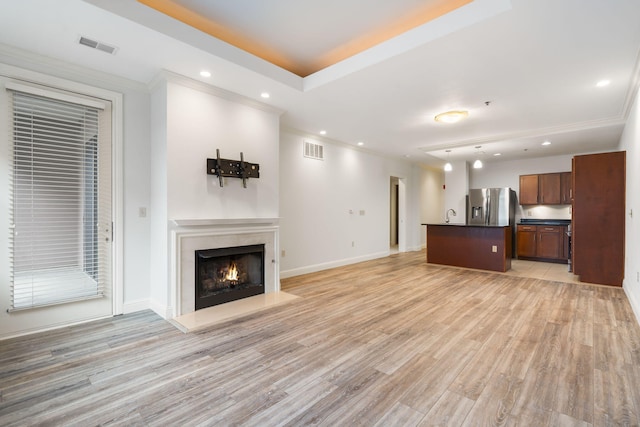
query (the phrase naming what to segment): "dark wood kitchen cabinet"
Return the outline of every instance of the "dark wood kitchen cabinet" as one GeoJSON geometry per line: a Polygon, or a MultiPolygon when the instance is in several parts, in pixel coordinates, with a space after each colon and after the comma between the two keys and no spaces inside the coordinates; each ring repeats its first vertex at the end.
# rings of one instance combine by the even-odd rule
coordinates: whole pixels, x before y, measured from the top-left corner
{"type": "Polygon", "coordinates": [[[517,225],[517,257],[523,259],[542,260],[547,261],[565,263],[568,259],[568,252],[566,234],[567,229],[566,226],[530,225],[517,225]]]}
{"type": "Polygon", "coordinates": [[[573,192],[572,237],[573,271],[583,282],[617,286],[621,286],[624,277],[625,215],[626,153],[622,151],[578,156],[573,157],[573,192]]]}
{"type": "Polygon", "coordinates": [[[548,174],[539,174],[539,204],[556,205],[561,203],[561,173],[552,173],[548,174]]]}
{"type": "Polygon", "coordinates": [[[538,204],[538,188],[539,184],[538,175],[521,175],[519,178],[519,205],[534,205],[538,204]]]}
{"type": "Polygon", "coordinates": [[[571,172],[562,172],[560,173],[555,173],[520,175],[519,201],[520,205],[550,205],[571,204],[571,172]]]}
{"type": "Polygon", "coordinates": [[[540,258],[559,260],[566,260],[567,258],[564,253],[564,240],[563,236],[565,227],[561,226],[537,226],[536,256],[540,258]]]}
{"type": "Polygon", "coordinates": [[[572,172],[564,172],[560,174],[561,183],[560,181],[561,200],[561,204],[572,204],[572,172]]]}
{"type": "Polygon", "coordinates": [[[517,242],[517,254],[518,258],[525,257],[536,257],[536,238],[537,226],[533,225],[517,225],[517,234],[516,238],[517,242]]]}

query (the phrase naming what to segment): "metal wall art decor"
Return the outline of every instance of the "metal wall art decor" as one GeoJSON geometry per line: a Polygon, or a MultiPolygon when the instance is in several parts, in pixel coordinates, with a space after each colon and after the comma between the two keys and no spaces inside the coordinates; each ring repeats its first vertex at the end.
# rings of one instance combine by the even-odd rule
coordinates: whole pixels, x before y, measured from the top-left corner
{"type": "Polygon", "coordinates": [[[218,175],[220,187],[223,187],[223,177],[233,177],[242,179],[244,188],[247,187],[246,183],[248,178],[259,178],[259,164],[246,162],[245,163],[242,151],[240,154],[240,160],[220,159],[220,151],[218,148],[216,151],[217,159],[207,159],[207,175],[218,175]]]}

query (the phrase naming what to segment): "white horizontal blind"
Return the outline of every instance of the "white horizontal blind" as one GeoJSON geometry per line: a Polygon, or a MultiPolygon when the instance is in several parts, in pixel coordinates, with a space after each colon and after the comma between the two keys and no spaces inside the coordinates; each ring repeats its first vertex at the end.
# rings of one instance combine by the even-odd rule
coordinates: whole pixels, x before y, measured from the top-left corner
{"type": "Polygon", "coordinates": [[[99,137],[101,110],[93,106],[88,106],[13,90],[11,107],[13,134],[11,197],[11,218],[13,233],[10,249],[12,272],[11,293],[13,310],[35,307],[104,296],[106,279],[102,266],[109,254],[101,240],[110,240],[110,234],[102,238],[103,231],[110,233],[110,203],[105,208],[99,197],[99,137]],[[108,227],[102,231],[99,227],[105,219],[109,221],[108,227]]]}

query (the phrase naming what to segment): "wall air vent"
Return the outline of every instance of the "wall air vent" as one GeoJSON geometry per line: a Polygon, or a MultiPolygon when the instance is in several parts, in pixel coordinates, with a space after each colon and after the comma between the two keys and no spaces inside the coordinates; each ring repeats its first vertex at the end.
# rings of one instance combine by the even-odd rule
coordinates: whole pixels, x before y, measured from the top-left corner
{"type": "Polygon", "coordinates": [[[115,54],[117,48],[104,43],[100,42],[81,36],[79,39],[79,44],[99,50],[109,54],[115,54]]]}
{"type": "Polygon", "coordinates": [[[311,142],[305,140],[303,141],[304,151],[304,157],[320,160],[324,160],[324,153],[323,146],[319,144],[311,142]]]}

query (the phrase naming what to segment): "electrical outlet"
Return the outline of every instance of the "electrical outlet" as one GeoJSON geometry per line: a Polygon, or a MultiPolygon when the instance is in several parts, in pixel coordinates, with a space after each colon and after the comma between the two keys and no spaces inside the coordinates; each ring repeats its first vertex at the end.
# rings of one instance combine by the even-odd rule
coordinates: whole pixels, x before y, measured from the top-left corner
{"type": "Polygon", "coordinates": [[[492,251],[493,253],[497,253],[497,246],[495,245],[492,246],[492,251]]]}
{"type": "Polygon", "coordinates": [[[637,272],[637,282],[640,282],[640,272],[637,272]]]}
{"type": "Polygon", "coordinates": [[[365,210],[360,210],[359,212],[360,216],[364,216],[365,214],[365,210]]]}
{"type": "Polygon", "coordinates": [[[286,251],[283,249],[281,252],[281,257],[285,257],[286,255],[286,251]]]}
{"type": "Polygon", "coordinates": [[[355,241],[352,241],[351,244],[352,247],[355,247],[355,241]]]}
{"type": "Polygon", "coordinates": [[[143,218],[147,216],[147,211],[146,207],[139,207],[139,217],[143,218]]]}
{"type": "Polygon", "coordinates": [[[527,216],[532,216],[532,212],[530,211],[528,211],[527,214],[527,216]]]}

